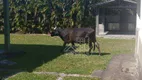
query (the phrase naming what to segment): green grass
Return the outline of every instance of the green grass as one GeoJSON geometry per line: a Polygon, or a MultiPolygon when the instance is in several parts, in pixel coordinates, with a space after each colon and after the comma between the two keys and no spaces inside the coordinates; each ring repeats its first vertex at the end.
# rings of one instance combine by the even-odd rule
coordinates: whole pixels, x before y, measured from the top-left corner
{"type": "Polygon", "coordinates": [[[57,78],[57,76],[44,74],[40,75],[42,74],[34,74],[26,72],[21,72],[23,73],[20,73],[13,77],[11,77],[7,80],[56,80],[57,78]]]}
{"type": "MultiPolygon", "coordinates": [[[[74,55],[72,54],[61,54],[60,51],[62,47],[63,43],[63,42],[60,38],[56,37],[52,37],[45,35],[17,35],[12,34],[11,37],[11,49],[12,51],[21,50],[25,51],[27,53],[24,55],[9,59],[18,63],[18,64],[14,66],[4,66],[4,68],[16,69],[20,69],[24,71],[31,72],[35,72],[33,71],[40,72],[47,72],[45,71],[51,72],[55,72],[79,74],[90,74],[95,70],[103,70],[107,67],[106,66],[112,57],[113,56],[117,54],[121,54],[134,53],[135,41],[136,40],[130,39],[131,40],[119,39],[111,39],[97,38],[99,43],[100,43],[101,53],[104,55],[102,56],[98,56],[98,52],[96,48],[95,52],[97,52],[92,54],[94,55],[87,56],[89,55],[81,54],[74,55]]],[[[3,35],[0,35],[0,49],[3,49],[3,45],[4,41],[3,39],[3,35]]],[[[83,52],[87,50],[82,50],[83,52]]]]}
{"type": "Polygon", "coordinates": [[[84,77],[65,77],[64,80],[101,80],[97,78],[92,78],[84,77]]]}

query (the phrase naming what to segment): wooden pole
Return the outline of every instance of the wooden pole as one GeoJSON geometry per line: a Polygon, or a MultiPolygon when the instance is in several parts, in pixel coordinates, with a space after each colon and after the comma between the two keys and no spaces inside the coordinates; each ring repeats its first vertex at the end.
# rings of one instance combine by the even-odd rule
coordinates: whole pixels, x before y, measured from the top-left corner
{"type": "Polygon", "coordinates": [[[4,37],[5,41],[4,39],[5,43],[4,47],[6,52],[8,52],[10,49],[10,32],[9,19],[9,4],[8,0],[3,0],[4,12],[4,37]]]}

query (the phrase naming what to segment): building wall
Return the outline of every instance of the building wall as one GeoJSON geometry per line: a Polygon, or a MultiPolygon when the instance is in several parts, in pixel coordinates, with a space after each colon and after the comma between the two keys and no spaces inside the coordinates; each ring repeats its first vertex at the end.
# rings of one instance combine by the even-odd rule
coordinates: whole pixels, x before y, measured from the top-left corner
{"type": "Polygon", "coordinates": [[[139,80],[142,80],[142,1],[140,0],[138,0],[138,5],[137,10],[138,14],[137,12],[137,18],[136,31],[136,43],[135,56],[137,63],[138,67],[137,65],[137,70],[139,71],[137,71],[139,76],[139,80]]]}
{"type": "Polygon", "coordinates": [[[134,15],[128,16],[128,20],[124,21],[125,22],[120,22],[121,20],[120,21],[120,16],[118,15],[113,16],[111,15],[107,16],[109,15],[104,15],[106,16],[99,16],[99,29],[99,33],[103,33],[102,32],[100,29],[103,29],[100,27],[104,26],[104,32],[112,33],[121,34],[121,33],[128,34],[135,34],[136,24],[136,16],[134,15]]]}

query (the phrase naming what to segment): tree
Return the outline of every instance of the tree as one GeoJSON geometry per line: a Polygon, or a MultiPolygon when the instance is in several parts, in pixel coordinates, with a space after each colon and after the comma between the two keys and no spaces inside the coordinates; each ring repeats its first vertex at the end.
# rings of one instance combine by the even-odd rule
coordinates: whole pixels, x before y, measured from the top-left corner
{"type": "MultiPolygon", "coordinates": [[[[90,6],[93,4],[102,0],[9,0],[10,4],[10,20],[11,32],[20,32],[18,31],[25,33],[46,33],[50,31],[55,26],[63,28],[72,27],[86,27],[94,25],[94,21],[93,23],[95,17],[93,15],[94,9],[90,6]]],[[[3,14],[3,7],[0,3],[0,10],[1,10],[0,14],[1,20],[0,18],[0,23],[3,23],[3,18],[2,20],[3,14]]],[[[0,25],[0,28],[3,32],[3,29],[2,25],[0,25]]]]}

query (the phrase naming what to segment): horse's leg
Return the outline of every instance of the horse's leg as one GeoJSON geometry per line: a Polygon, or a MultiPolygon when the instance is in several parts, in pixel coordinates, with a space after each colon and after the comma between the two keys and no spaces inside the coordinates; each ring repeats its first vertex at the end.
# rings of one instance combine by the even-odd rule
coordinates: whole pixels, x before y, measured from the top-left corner
{"type": "Polygon", "coordinates": [[[64,50],[66,46],[66,42],[64,42],[63,47],[61,50],[61,52],[64,52],[64,50]]]}
{"type": "Polygon", "coordinates": [[[70,43],[72,44],[73,51],[71,52],[75,54],[78,52],[75,52],[76,47],[74,43],[74,42],[70,43]]]}
{"type": "Polygon", "coordinates": [[[76,49],[74,42],[71,43],[73,48],[76,49]]]}
{"type": "Polygon", "coordinates": [[[94,46],[93,50],[95,51],[96,46],[95,42],[93,42],[94,46]]]}
{"type": "Polygon", "coordinates": [[[91,54],[91,53],[92,47],[93,49],[92,43],[93,42],[89,41],[89,48],[90,48],[88,53],[91,54]]]}
{"type": "Polygon", "coordinates": [[[95,44],[99,52],[99,55],[101,55],[100,46],[98,42],[95,42],[95,44]]]}

